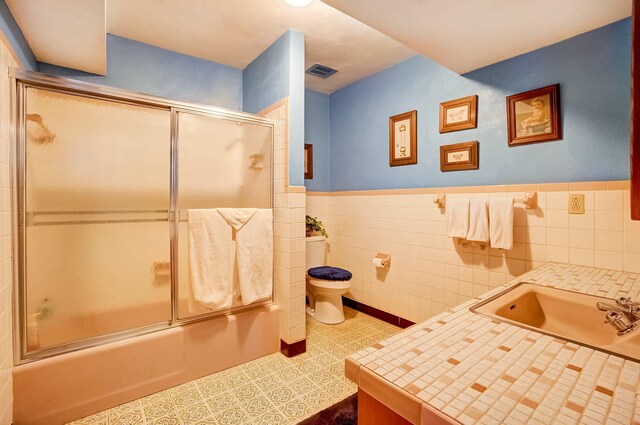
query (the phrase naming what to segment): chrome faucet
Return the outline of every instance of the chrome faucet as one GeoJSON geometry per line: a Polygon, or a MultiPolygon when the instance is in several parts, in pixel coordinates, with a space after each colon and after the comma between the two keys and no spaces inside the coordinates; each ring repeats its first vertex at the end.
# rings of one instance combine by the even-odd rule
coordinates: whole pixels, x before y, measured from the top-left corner
{"type": "Polygon", "coordinates": [[[633,302],[630,297],[621,297],[616,300],[616,305],[612,305],[604,302],[597,302],[596,307],[600,310],[606,312],[606,319],[604,323],[609,323],[616,329],[619,336],[626,334],[637,328],[638,324],[637,322],[640,321],[640,302],[633,302]]]}

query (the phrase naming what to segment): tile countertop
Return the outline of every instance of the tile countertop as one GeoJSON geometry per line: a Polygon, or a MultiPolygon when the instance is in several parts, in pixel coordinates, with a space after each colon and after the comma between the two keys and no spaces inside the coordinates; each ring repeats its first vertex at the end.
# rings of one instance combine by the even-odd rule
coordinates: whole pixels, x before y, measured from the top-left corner
{"type": "Polygon", "coordinates": [[[611,298],[627,296],[640,301],[640,274],[566,264],[548,263],[515,279],[504,285],[347,357],[345,363],[345,374],[352,381],[413,423],[514,424],[627,424],[640,425],[640,363],[495,320],[469,311],[470,306],[522,281],[611,298]]]}

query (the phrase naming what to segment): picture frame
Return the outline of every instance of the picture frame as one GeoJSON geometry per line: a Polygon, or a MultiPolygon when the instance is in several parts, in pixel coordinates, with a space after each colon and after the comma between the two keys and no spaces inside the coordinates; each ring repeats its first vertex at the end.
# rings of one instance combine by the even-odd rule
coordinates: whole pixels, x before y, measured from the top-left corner
{"type": "Polygon", "coordinates": [[[313,179],[313,144],[304,144],[304,179],[313,179]]]}
{"type": "Polygon", "coordinates": [[[506,98],[507,104],[507,121],[508,143],[509,147],[524,144],[558,140],[562,138],[560,115],[560,95],[559,84],[552,85],[509,96],[506,98]]]}
{"type": "Polygon", "coordinates": [[[417,164],[417,111],[414,110],[389,117],[389,166],[400,166],[413,164],[417,164]]]}
{"type": "Polygon", "coordinates": [[[478,95],[473,95],[440,103],[439,128],[440,133],[476,128],[477,126],[477,107],[478,95]]]}
{"type": "Polygon", "coordinates": [[[473,170],[479,168],[479,156],[478,141],[465,142],[440,146],[440,168],[442,172],[466,170],[473,170]]]}

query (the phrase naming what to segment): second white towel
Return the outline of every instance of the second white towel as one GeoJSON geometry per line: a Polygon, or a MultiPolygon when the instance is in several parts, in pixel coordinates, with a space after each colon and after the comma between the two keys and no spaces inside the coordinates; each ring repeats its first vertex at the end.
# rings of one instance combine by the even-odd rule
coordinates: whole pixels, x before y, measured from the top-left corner
{"type": "Polygon", "coordinates": [[[469,230],[466,238],[468,241],[489,242],[489,225],[488,202],[486,199],[480,198],[471,198],[469,202],[469,230]]]}
{"type": "Polygon", "coordinates": [[[247,305],[259,300],[265,299],[271,296],[273,285],[273,217],[271,209],[258,209],[250,220],[246,221],[242,227],[236,234],[236,254],[238,269],[238,278],[243,305],[247,305]]]}
{"type": "Polygon", "coordinates": [[[508,197],[504,198],[491,198],[489,204],[489,220],[490,226],[489,230],[491,247],[501,249],[510,250],[513,246],[513,221],[514,217],[513,206],[513,198],[508,197]]]}
{"type": "Polygon", "coordinates": [[[207,210],[189,210],[189,268],[193,295],[196,301],[211,309],[229,308],[232,304],[235,275],[235,266],[237,263],[237,277],[243,304],[248,304],[271,296],[273,285],[273,236],[272,211],[268,209],[233,209],[222,208],[207,210]]]}

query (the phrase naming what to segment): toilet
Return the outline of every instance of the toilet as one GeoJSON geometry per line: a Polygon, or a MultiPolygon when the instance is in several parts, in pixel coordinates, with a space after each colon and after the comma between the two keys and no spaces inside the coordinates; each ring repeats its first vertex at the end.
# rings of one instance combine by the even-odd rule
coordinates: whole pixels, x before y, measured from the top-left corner
{"type": "Polygon", "coordinates": [[[318,321],[327,324],[338,324],[345,320],[342,301],[342,295],[349,291],[352,274],[348,271],[340,268],[325,266],[326,252],[326,242],[323,236],[306,237],[306,293],[310,304],[307,308],[307,314],[318,321]]]}

